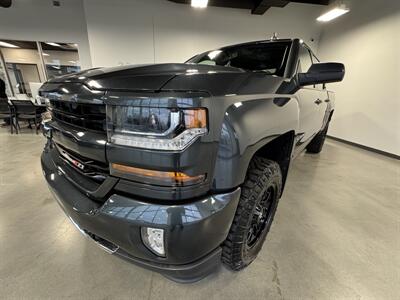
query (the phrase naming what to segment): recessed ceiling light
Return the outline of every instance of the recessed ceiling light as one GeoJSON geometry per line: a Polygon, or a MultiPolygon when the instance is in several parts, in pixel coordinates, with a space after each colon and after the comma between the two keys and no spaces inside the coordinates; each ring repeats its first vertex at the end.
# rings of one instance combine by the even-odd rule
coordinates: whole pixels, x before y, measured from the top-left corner
{"type": "Polygon", "coordinates": [[[16,46],[16,45],[1,41],[0,42],[0,46],[4,47],[13,48],[19,48],[19,46],[16,46]]]}
{"type": "Polygon", "coordinates": [[[327,12],[323,14],[319,17],[318,16],[317,21],[324,22],[328,22],[336,18],[349,12],[351,10],[344,6],[337,6],[327,12]]]}
{"type": "Polygon", "coordinates": [[[207,7],[208,3],[208,0],[191,0],[191,6],[197,8],[203,8],[207,7]]]}
{"type": "Polygon", "coordinates": [[[45,42],[45,44],[57,47],[62,47],[62,46],[56,43],[52,42],[45,42]]]}

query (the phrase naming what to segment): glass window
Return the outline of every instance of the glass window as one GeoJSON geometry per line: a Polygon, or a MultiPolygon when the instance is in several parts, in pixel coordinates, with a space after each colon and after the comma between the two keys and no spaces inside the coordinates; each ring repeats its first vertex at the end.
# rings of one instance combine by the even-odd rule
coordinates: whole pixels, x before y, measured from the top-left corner
{"type": "MultiPolygon", "coordinates": [[[[45,75],[42,69],[40,57],[36,42],[28,41],[24,41],[2,40],[2,45],[0,49],[4,59],[5,69],[7,71],[13,93],[17,99],[28,100],[35,96],[32,91],[37,90],[33,87],[42,83],[45,79],[45,75]]],[[[10,90],[7,95],[11,96],[10,90]]]]}
{"type": "Polygon", "coordinates": [[[67,74],[79,72],[81,69],[79,59],[78,48],[77,44],[69,43],[41,42],[41,43],[42,52],[48,78],[49,79],[67,74]]]}
{"type": "Polygon", "coordinates": [[[9,97],[12,95],[9,88],[8,83],[6,76],[6,74],[2,62],[0,62],[0,98],[4,98],[9,97]],[[5,93],[4,91],[5,88],[5,93]]]}
{"type": "Polygon", "coordinates": [[[204,53],[194,57],[187,62],[188,63],[234,67],[250,71],[264,72],[273,75],[283,76],[284,71],[288,54],[292,42],[262,42],[258,43],[246,44],[228,47],[204,53]]]}
{"type": "Polygon", "coordinates": [[[0,78],[6,83],[6,93],[8,97],[21,100],[33,100],[37,97],[38,91],[43,82],[47,80],[55,77],[77,72],[81,70],[78,51],[78,45],[73,43],[46,42],[7,40],[0,40],[0,78]]]}
{"type": "Polygon", "coordinates": [[[10,77],[11,84],[14,88],[15,94],[24,94],[30,97],[32,96],[32,92],[31,87],[32,83],[40,83],[40,78],[38,68],[36,64],[12,63],[6,63],[8,73],[10,77]]]}

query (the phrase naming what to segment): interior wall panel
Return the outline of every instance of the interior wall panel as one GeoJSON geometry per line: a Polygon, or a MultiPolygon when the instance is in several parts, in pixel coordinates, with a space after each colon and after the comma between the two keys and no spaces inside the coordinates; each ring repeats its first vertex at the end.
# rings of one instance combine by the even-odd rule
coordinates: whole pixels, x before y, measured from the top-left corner
{"type": "Polygon", "coordinates": [[[209,7],[203,10],[194,9],[188,5],[179,4],[164,0],[116,0],[112,1],[104,0],[84,0],[85,10],[92,58],[94,66],[111,66],[121,64],[126,64],[176,62],[183,62],[200,52],[230,44],[269,38],[277,31],[280,37],[301,37],[313,47],[317,48],[320,31],[320,26],[315,21],[321,10],[321,6],[290,3],[286,8],[272,8],[263,16],[251,15],[249,10],[209,7]]]}
{"type": "Polygon", "coordinates": [[[351,12],[325,25],[320,43],[319,54],[323,60],[330,60],[343,62],[346,66],[346,75],[343,83],[329,85],[330,88],[336,92],[336,111],[331,125],[329,134],[336,137],[400,156],[400,32],[400,1],[390,0],[352,0],[351,12]]]}

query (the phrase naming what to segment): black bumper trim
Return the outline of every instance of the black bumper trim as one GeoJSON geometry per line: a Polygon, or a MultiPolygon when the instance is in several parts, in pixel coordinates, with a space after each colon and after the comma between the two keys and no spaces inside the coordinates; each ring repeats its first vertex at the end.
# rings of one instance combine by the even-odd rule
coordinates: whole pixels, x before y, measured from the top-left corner
{"type": "Polygon", "coordinates": [[[42,156],[42,167],[47,182],[57,201],[67,215],[81,232],[106,248],[116,255],[143,267],[160,273],[172,280],[179,282],[192,282],[200,280],[218,268],[220,264],[221,249],[220,245],[224,242],[229,231],[237,206],[240,196],[240,188],[228,193],[213,195],[180,204],[160,203],[151,203],[118,194],[111,194],[103,204],[95,201],[81,192],[68,181],[63,170],[51,158],[50,153],[44,152],[42,156]],[[157,257],[144,246],[140,233],[143,226],[148,227],[161,228],[165,230],[165,245],[167,256],[166,258],[157,257]]]}
{"type": "Polygon", "coordinates": [[[130,262],[149,270],[155,271],[161,274],[167,278],[173,281],[180,283],[191,283],[196,282],[206,277],[215,271],[220,267],[221,263],[221,255],[222,251],[221,247],[219,247],[213,251],[206,256],[194,262],[189,264],[179,265],[157,264],[139,259],[136,258],[130,255],[122,249],[118,249],[114,254],[130,262]]]}
{"type": "Polygon", "coordinates": [[[95,242],[95,244],[108,253],[113,254],[129,262],[149,270],[158,272],[170,280],[180,283],[191,283],[196,282],[206,277],[213,272],[218,269],[221,263],[221,256],[222,250],[220,246],[204,257],[192,263],[181,265],[176,265],[156,263],[136,258],[114,244],[83,229],[70,218],[69,218],[75,227],[86,237],[95,242]]]}

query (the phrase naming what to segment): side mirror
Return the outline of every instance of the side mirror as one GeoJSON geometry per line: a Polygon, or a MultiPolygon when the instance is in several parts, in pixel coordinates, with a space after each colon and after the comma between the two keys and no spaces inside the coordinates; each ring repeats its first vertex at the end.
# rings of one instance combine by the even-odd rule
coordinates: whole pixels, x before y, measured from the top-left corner
{"type": "Polygon", "coordinates": [[[311,66],[307,73],[298,73],[298,81],[300,86],[304,86],[320,84],[336,82],[339,82],[343,80],[345,73],[345,68],[343,64],[339,63],[316,63],[311,66]]]}

